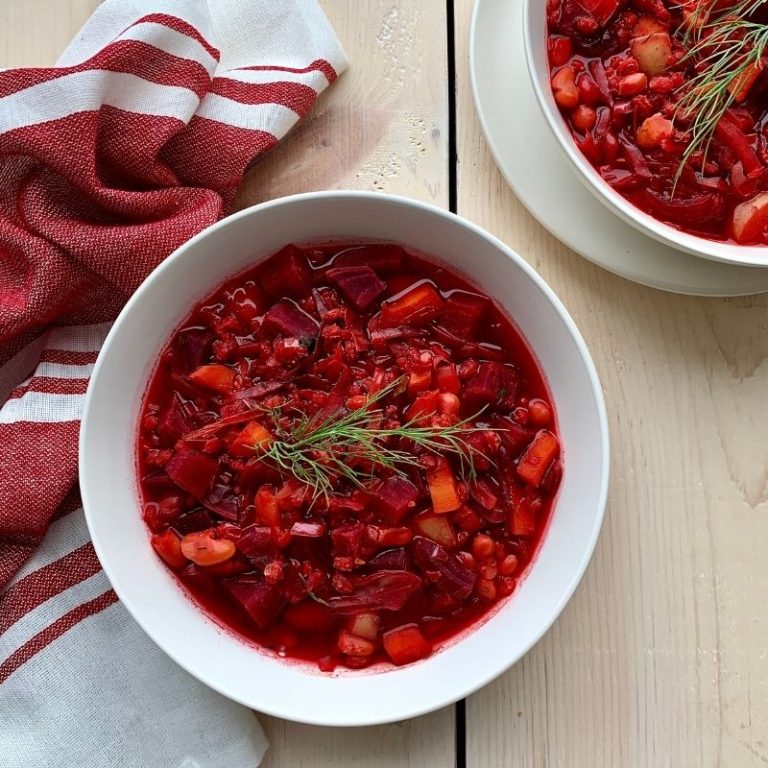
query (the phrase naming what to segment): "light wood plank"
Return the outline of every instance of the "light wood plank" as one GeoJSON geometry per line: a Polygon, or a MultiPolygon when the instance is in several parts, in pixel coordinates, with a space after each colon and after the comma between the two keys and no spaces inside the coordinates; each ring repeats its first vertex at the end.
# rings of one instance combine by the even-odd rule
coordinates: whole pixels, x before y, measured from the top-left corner
{"type": "Polygon", "coordinates": [[[448,207],[448,111],[446,10],[444,0],[421,0],[417,4],[404,0],[321,0],[324,7],[350,58],[350,69],[318,101],[312,113],[269,155],[250,171],[236,206],[241,207],[288,194],[325,189],[367,189],[405,195],[448,207]]]}
{"type": "Polygon", "coordinates": [[[768,676],[768,617],[763,609],[768,582],[764,542],[768,540],[768,408],[768,296],[729,300],[685,298],[640,287],[601,271],[562,246],[530,217],[496,171],[474,113],[468,79],[467,48],[472,0],[457,0],[459,212],[499,235],[541,272],[572,312],[595,358],[607,396],[613,444],[613,474],[606,522],[594,561],[574,599],[547,637],[517,667],[469,700],[467,708],[468,766],[475,768],[527,767],[610,768],[714,766],[763,766],[768,763],[768,710],[765,705],[768,676]]]}
{"type": "MultiPolygon", "coordinates": [[[[239,207],[290,193],[331,187],[371,189],[404,194],[448,206],[448,109],[445,2],[430,0],[416,4],[400,2],[325,0],[324,4],[350,56],[352,68],[320,101],[313,113],[272,154],[253,169],[239,199],[239,207]]],[[[272,744],[264,765],[268,768],[336,768],[364,764],[372,768],[411,765],[421,768],[443,768],[454,764],[454,709],[450,708],[426,717],[382,728],[324,729],[303,726],[260,716],[272,744]]],[[[5,0],[0,6],[0,66],[42,66],[52,64],[99,0],[5,0]]]]}

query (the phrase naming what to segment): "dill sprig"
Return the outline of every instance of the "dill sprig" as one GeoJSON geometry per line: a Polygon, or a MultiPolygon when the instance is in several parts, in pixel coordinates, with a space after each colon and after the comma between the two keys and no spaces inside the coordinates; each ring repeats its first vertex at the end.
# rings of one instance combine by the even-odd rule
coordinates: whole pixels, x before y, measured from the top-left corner
{"type": "Polygon", "coordinates": [[[694,154],[703,150],[702,168],[704,167],[717,125],[737,98],[740,88],[759,65],[768,45],[768,25],[749,20],[750,16],[765,4],[768,0],[741,0],[711,16],[707,16],[705,3],[700,4],[694,12],[693,22],[684,35],[684,41],[693,43],[681,61],[695,63],[699,72],[682,87],[682,94],[676,106],[676,115],[691,120],[689,129],[691,138],[682,156],[675,179],[676,186],[686,164],[694,154]]]}
{"type": "Polygon", "coordinates": [[[420,426],[413,420],[396,427],[383,427],[384,411],[374,406],[404,383],[401,377],[367,399],[363,405],[347,413],[341,411],[331,415],[319,422],[300,411],[288,430],[282,425],[283,414],[279,408],[268,412],[276,437],[260,454],[259,459],[272,461],[279,469],[312,488],[314,498],[329,496],[340,479],[359,487],[374,478],[376,469],[385,468],[403,477],[403,466],[419,466],[418,457],[409,451],[391,447],[388,443],[398,440],[406,440],[423,449],[437,453],[448,453],[458,457],[463,475],[472,479],[475,474],[474,455],[483,455],[465,441],[470,434],[489,429],[472,425],[482,412],[449,426],[420,426]]]}

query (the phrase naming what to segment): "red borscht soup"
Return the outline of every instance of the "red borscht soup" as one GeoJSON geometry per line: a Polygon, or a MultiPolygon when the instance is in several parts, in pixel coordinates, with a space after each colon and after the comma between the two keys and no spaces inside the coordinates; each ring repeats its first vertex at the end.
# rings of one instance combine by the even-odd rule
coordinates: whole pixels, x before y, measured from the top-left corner
{"type": "Polygon", "coordinates": [[[513,590],[535,553],[562,473],[552,402],[534,358],[508,318],[491,300],[450,270],[390,243],[298,247],[291,244],[249,271],[230,280],[193,310],[165,348],[145,395],[138,438],[138,461],[143,513],[155,551],[199,605],[238,634],[284,657],[313,661],[323,670],[365,667],[377,661],[403,665],[428,656],[441,642],[477,621],[513,590]]]}
{"type": "Polygon", "coordinates": [[[746,245],[768,244],[768,120],[766,110],[768,23],[768,4],[729,0],[547,0],[552,93],[580,150],[612,188],[652,217],[696,236],[746,245]]]}

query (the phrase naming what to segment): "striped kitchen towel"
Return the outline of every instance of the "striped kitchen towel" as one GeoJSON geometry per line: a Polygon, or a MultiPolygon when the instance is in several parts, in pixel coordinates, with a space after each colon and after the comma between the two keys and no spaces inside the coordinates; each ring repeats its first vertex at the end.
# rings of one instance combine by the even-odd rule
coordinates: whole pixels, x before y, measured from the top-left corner
{"type": "Polygon", "coordinates": [[[0,764],[5,768],[109,767],[252,768],[260,761],[267,743],[253,715],[197,683],[154,646],[118,603],[90,545],[76,486],[77,437],[85,389],[102,340],[121,306],[151,270],[184,241],[226,213],[248,164],[273,147],[347,65],[342,49],[315,0],[105,0],[53,68],[0,70],[0,764]]]}

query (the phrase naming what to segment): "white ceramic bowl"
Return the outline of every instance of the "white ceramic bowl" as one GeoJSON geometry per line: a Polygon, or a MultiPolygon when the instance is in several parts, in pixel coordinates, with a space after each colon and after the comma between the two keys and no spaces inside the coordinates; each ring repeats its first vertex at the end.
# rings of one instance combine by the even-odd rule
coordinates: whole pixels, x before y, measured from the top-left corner
{"type": "Polygon", "coordinates": [[[695,255],[718,261],[749,266],[768,266],[768,246],[739,246],[732,243],[715,242],[683,232],[652,217],[633,205],[606,183],[577,147],[553,97],[550,81],[550,68],[547,50],[547,36],[546,3],[542,0],[523,0],[523,26],[525,54],[529,73],[538,102],[549,126],[579,178],[598,199],[619,217],[645,234],[667,245],[695,255]]]}
{"type": "Polygon", "coordinates": [[[80,444],[80,483],[88,524],[98,556],[120,599],[153,640],[183,667],[220,693],[255,709],[292,720],[325,725],[363,725],[401,720],[436,709],[479,689],[520,659],[553,623],[573,593],[591,557],[601,525],[608,483],[609,450],[605,408],[599,382],[587,349],[571,318],[548,286],[519,256],[481,229],[445,211],[406,199],[362,192],[322,192],[285,198],[247,209],[204,231],[170,256],[139,288],[114,324],[96,364],[87,397],[80,444]],[[393,240],[431,254],[461,271],[505,307],[534,350],[546,374],[557,411],[564,452],[564,478],[549,527],[533,567],[516,592],[485,623],[422,662],[377,673],[351,671],[328,677],[307,665],[287,663],[250,646],[222,628],[191,602],[153,552],[139,510],[134,450],[140,404],[159,352],[193,305],[232,275],[268,256],[287,243],[337,239],[393,240]]]}

